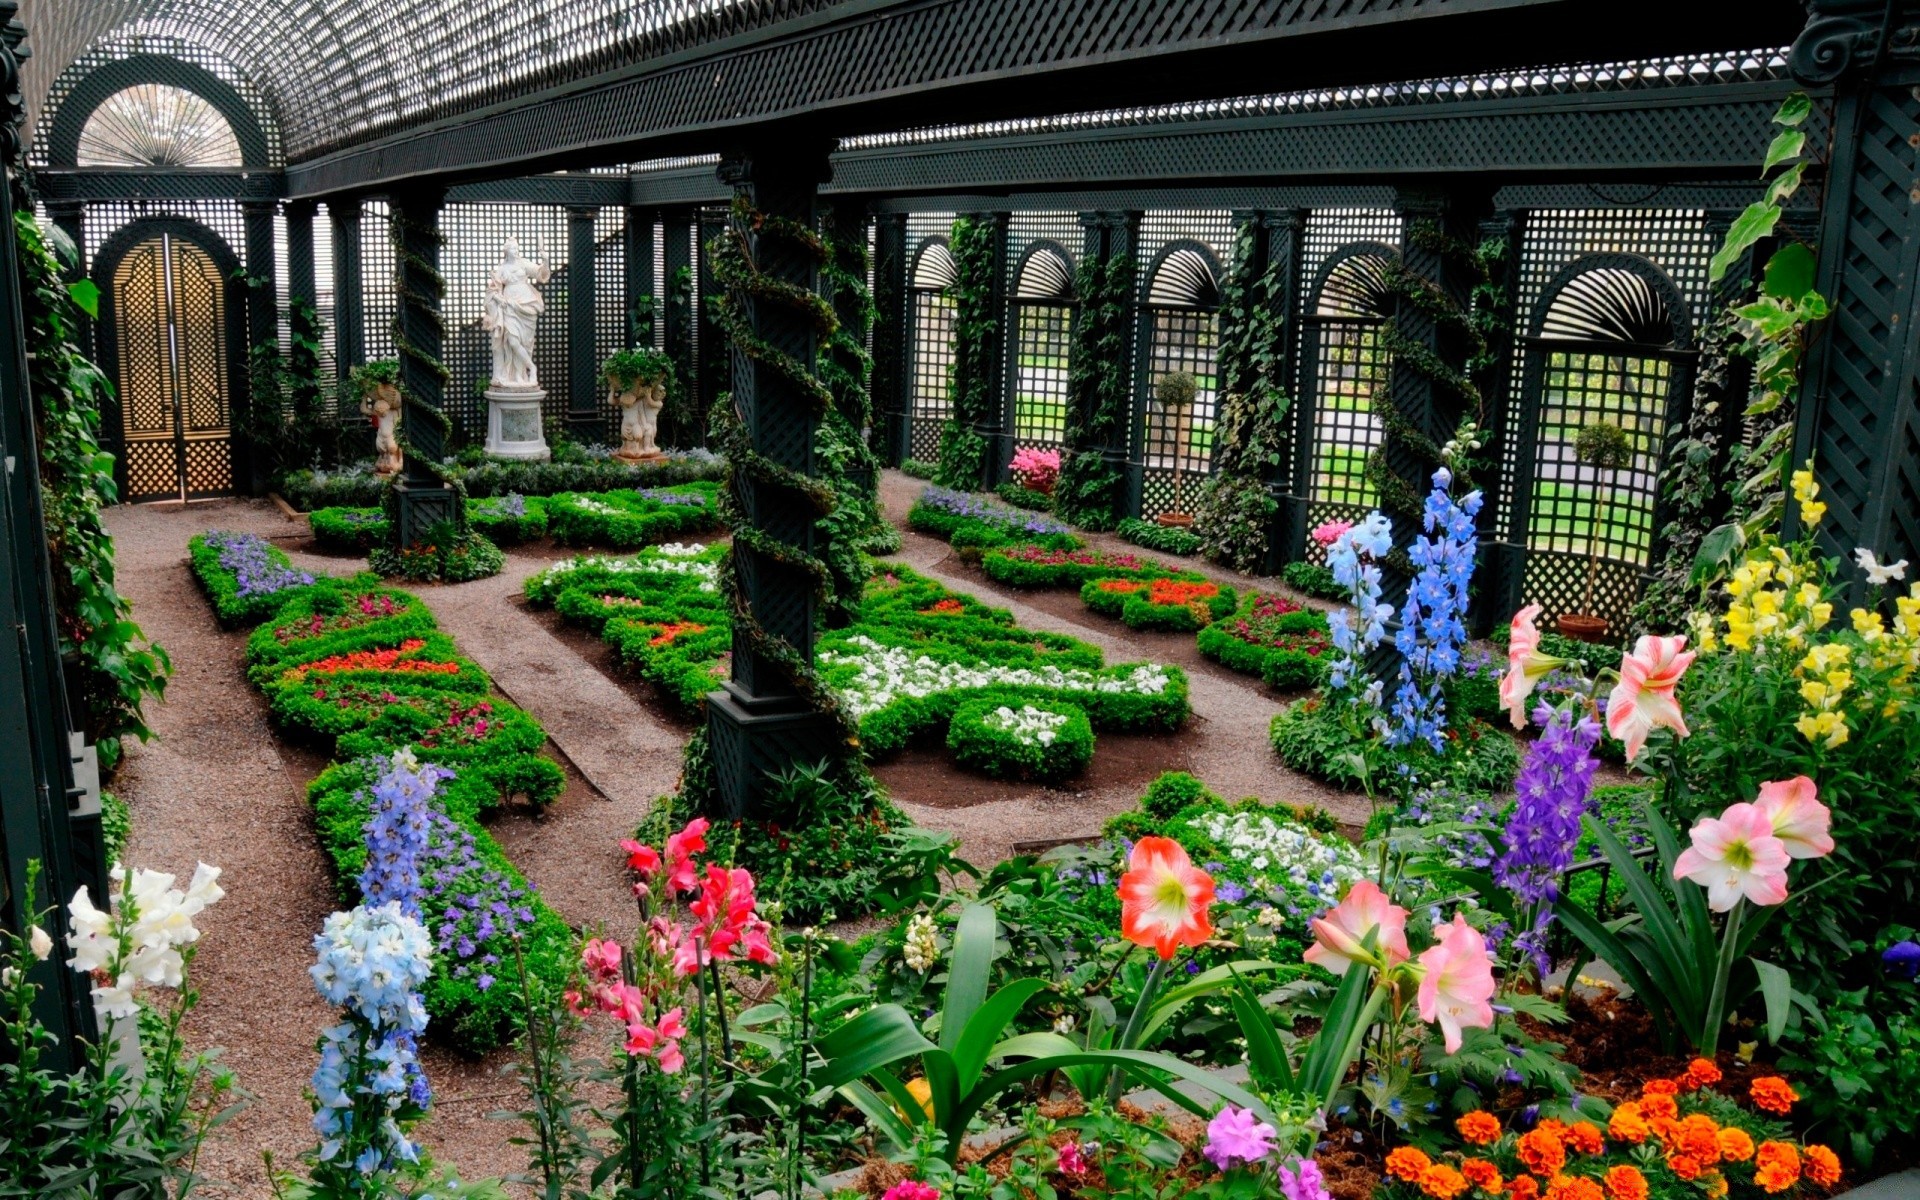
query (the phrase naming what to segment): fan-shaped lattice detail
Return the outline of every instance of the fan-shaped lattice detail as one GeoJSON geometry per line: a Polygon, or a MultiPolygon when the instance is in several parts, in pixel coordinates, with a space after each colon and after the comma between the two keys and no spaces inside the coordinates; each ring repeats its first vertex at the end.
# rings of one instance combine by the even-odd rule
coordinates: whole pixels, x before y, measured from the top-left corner
{"type": "Polygon", "coordinates": [[[1198,248],[1181,246],[1173,249],[1165,255],[1154,274],[1148,292],[1148,304],[1159,307],[1206,309],[1218,308],[1219,300],[1218,284],[1212,265],[1198,248]]]}
{"type": "Polygon", "coordinates": [[[1546,338],[1598,342],[1616,342],[1648,347],[1666,347],[1675,344],[1675,318],[1659,288],[1645,274],[1626,267],[1597,267],[1575,275],[1557,292],[1542,319],[1539,335],[1546,338]]]}
{"type": "Polygon", "coordinates": [[[1340,256],[1329,268],[1318,292],[1314,311],[1317,316],[1345,318],[1384,318],[1392,314],[1392,296],[1387,283],[1387,272],[1393,257],[1385,249],[1368,247],[1340,256]]]}
{"type": "Polygon", "coordinates": [[[242,165],[241,149],[230,123],[209,101],[194,92],[170,85],[148,83],[131,86],[107,98],[89,117],[80,133],[78,163],[85,166],[234,167],[242,165]]]}
{"type": "Polygon", "coordinates": [[[917,289],[934,290],[944,290],[957,282],[957,267],[944,240],[932,239],[923,245],[915,260],[912,277],[912,286],[917,289]]]}
{"type": "Polygon", "coordinates": [[[1016,288],[1016,299],[1039,301],[1070,302],[1074,299],[1074,284],[1072,267],[1063,253],[1051,245],[1039,245],[1032,250],[1021,268],[1016,288]]]}

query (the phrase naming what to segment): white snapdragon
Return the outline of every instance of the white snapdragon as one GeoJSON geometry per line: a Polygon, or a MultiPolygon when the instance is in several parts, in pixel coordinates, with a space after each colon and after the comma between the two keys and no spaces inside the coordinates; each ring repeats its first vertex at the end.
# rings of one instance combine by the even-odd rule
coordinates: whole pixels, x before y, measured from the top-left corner
{"type": "Polygon", "coordinates": [[[1025,705],[1019,711],[1003,705],[986,715],[981,723],[989,728],[1008,734],[1019,744],[1027,746],[1050,746],[1069,720],[1069,716],[1025,705]]]}
{"type": "Polygon", "coordinates": [[[86,886],[79,889],[69,906],[69,965],[77,971],[106,977],[92,988],[96,1007],[108,1017],[129,1018],[138,1010],[133,998],[134,986],[142,982],[178,989],[184,981],[184,959],[180,949],[199,940],[200,933],[193,919],[226,894],[217,884],[220,869],[201,863],[185,891],[174,887],[174,875],[115,866],[108,877],[120,887],[106,911],[95,907],[86,886]]]}
{"type": "Polygon", "coordinates": [[[909,920],[904,939],[903,958],[907,966],[912,970],[923,973],[932,969],[938,963],[938,945],[934,919],[930,914],[918,913],[909,920]]]}
{"type": "Polygon", "coordinates": [[[839,699],[856,721],[904,697],[923,697],[945,692],[1012,686],[1051,690],[1146,695],[1163,695],[1171,681],[1165,667],[1158,664],[1141,664],[1125,670],[1111,668],[1100,671],[1050,666],[1016,667],[983,663],[969,664],[946,662],[906,649],[883,645],[861,634],[846,639],[853,653],[822,649],[817,656],[822,666],[851,665],[858,669],[851,678],[834,686],[839,699]]]}

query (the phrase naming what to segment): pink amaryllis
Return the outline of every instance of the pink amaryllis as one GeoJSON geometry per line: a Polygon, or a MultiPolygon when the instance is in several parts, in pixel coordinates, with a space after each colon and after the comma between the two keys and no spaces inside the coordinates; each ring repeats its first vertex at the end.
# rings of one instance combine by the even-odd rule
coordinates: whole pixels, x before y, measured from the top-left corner
{"type": "Polygon", "coordinates": [[[1526,701],[1540,679],[1568,660],[1538,652],[1541,636],[1535,622],[1543,607],[1533,603],[1516,612],[1511,621],[1508,649],[1508,667],[1499,684],[1500,705],[1508,712],[1514,729],[1524,729],[1527,723],[1526,701]]]}
{"type": "Polygon", "coordinates": [[[1704,816],[1690,830],[1691,846],[1677,858],[1672,877],[1691,880],[1707,889],[1709,907],[1718,912],[1730,912],[1743,898],[1764,906],[1782,903],[1787,897],[1787,869],[1790,859],[1785,842],[1774,834],[1773,820],[1755,804],[1741,802],[1729,806],[1718,818],[1704,816]]]}
{"type": "Polygon", "coordinates": [[[1609,696],[1606,717],[1609,734],[1624,743],[1628,760],[1638,756],[1653,728],[1667,727],[1685,738],[1689,733],[1674,691],[1697,654],[1685,650],[1685,636],[1640,636],[1632,653],[1623,656],[1619,669],[1620,680],[1609,696]]]}
{"type": "Polygon", "coordinates": [[[1761,784],[1755,806],[1771,823],[1773,835],[1782,842],[1790,859],[1810,859],[1823,857],[1833,851],[1835,844],[1830,832],[1831,811],[1819,802],[1817,786],[1809,777],[1803,776],[1761,784]]]}
{"type": "Polygon", "coordinates": [[[1436,944],[1423,952],[1419,959],[1423,973],[1417,996],[1417,1007],[1422,1020],[1439,1024],[1448,1054],[1458,1052],[1465,1028],[1491,1028],[1494,1016],[1490,1002],[1495,990],[1491,956],[1483,936],[1456,913],[1451,925],[1435,927],[1436,944]]]}
{"type": "Polygon", "coordinates": [[[1404,932],[1409,911],[1392,903],[1385,893],[1368,879],[1355,882],[1341,903],[1310,922],[1316,941],[1304,952],[1305,961],[1319,965],[1333,974],[1343,976],[1350,965],[1357,963],[1372,966],[1390,967],[1406,961],[1411,956],[1404,932]],[[1367,935],[1377,930],[1371,952],[1364,948],[1367,935]]]}
{"type": "Polygon", "coordinates": [[[1181,945],[1199,946],[1212,936],[1209,908],[1214,898],[1214,881],[1208,873],[1194,866],[1181,844],[1167,837],[1142,837],[1134,846],[1129,859],[1129,868],[1116,889],[1122,904],[1122,934],[1129,942],[1154,949],[1163,960],[1171,960],[1181,945]]]}

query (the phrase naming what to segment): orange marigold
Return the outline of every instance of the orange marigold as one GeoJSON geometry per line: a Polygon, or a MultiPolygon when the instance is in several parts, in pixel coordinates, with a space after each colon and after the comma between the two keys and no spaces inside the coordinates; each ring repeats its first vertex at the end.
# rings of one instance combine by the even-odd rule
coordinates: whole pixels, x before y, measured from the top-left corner
{"type": "Polygon", "coordinates": [[[1439,1200],[1453,1200],[1467,1189],[1469,1183],[1462,1172],[1446,1164],[1433,1164],[1421,1175],[1420,1186],[1425,1194],[1439,1200]]]}
{"type": "Polygon", "coordinates": [[[1562,1135],[1563,1140],[1568,1147],[1581,1154],[1594,1155],[1602,1153],[1604,1149],[1604,1140],[1599,1128],[1589,1122],[1583,1121],[1566,1128],[1562,1135]]]}
{"type": "Polygon", "coordinates": [[[1672,1095],[1656,1093],[1644,1096],[1640,1104],[1641,1111],[1649,1121],[1662,1120],[1678,1120],[1678,1106],[1672,1095]]]}
{"type": "Polygon", "coordinates": [[[1722,1200],[1729,1192],[1728,1181],[1722,1173],[1715,1172],[1705,1178],[1705,1193],[1709,1200],[1722,1200]]]}
{"type": "Polygon", "coordinates": [[[1594,1179],[1578,1176],[1556,1175],[1552,1179],[1544,1200],[1607,1200],[1601,1186],[1594,1179]]]}
{"type": "Polygon", "coordinates": [[[1763,1076],[1752,1079],[1748,1094],[1757,1108],[1779,1115],[1785,1115],[1789,1113],[1794,1102],[1800,1098],[1785,1079],[1778,1076],[1763,1076]]]}
{"type": "Polygon", "coordinates": [[[1704,1114],[1692,1114],[1682,1120],[1668,1146],[1670,1151],[1676,1151],[1697,1159],[1704,1164],[1711,1164],[1719,1160],[1722,1151],[1718,1138],[1720,1129],[1716,1121],[1704,1114]]]}
{"type": "Polygon", "coordinates": [[[1713,1060],[1701,1057],[1693,1059],[1678,1080],[1682,1091],[1692,1091],[1720,1081],[1724,1076],[1713,1060]]]}
{"type": "Polygon", "coordinates": [[[1649,1186],[1643,1174],[1633,1165],[1618,1165],[1609,1169],[1604,1177],[1607,1195],[1612,1200],[1648,1200],[1649,1186]]]}
{"type": "Polygon", "coordinates": [[[1431,1164],[1431,1159],[1422,1151],[1412,1146],[1402,1146],[1389,1153],[1385,1161],[1386,1172],[1393,1177],[1409,1183],[1419,1183],[1431,1164]]]}
{"type": "Polygon", "coordinates": [[[1528,1175],[1519,1175],[1508,1182],[1507,1189],[1510,1200],[1538,1200],[1540,1190],[1537,1181],[1528,1175]]]}
{"type": "Polygon", "coordinates": [[[1642,1090],[1643,1096],[1664,1095],[1671,1096],[1676,1094],[1681,1090],[1680,1085],[1676,1080],[1667,1078],[1658,1078],[1645,1081],[1642,1090]]]}
{"type": "Polygon", "coordinates": [[[1460,1171],[1467,1180],[1487,1194],[1498,1195],[1504,1188],[1503,1177],[1497,1165],[1485,1159],[1475,1158],[1464,1158],[1460,1166],[1460,1171]]]}
{"type": "Polygon", "coordinates": [[[1462,1138],[1470,1144],[1478,1146],[1489,1145],[1498,1140],[1502,1132],[1500,1120],[1492,1114],[1483,1110],[1475,1110],[1465,1114],[1455,1121],[1456,1129],[1462,1138]]]}
{"type": "Polygon", "coordinates": [[[1639,1144],[1645,1141],[1650,1131],[1639,1102],[1627,1101],[1617,1106],[1610,1118],[1607,1132],[1614,1140],[1630,1144],[1639,1144]]]}
{"type": "Polygon", "coordinates": [[[1809,1144],[1804,1147],[1804,1174],[1807,1179],[1822,1187],[1831,1188],[1839,1183],[1842,1175],[1841,1165],[1835,1153],[1828,1147],[1818,1144],[1809,1144]]]}
{"type": "Polygon", "coordinates": [[[1759,1146],[1755,1155],[1755,1183],[1768,1193],[1778,1193],[1791,1187],[1800,1179],[1801,1167],[1798,1152],[1792,1144],[1778,1141],[1765,1141],[1759,1146]]]}
{"type": "Polygon", "coordinates": [[[1702,1164],[1696,1159],[1686,1154],[1669,1154],[1666,1160],[1667,1166],[1675,1175],[1684,1180],[1692,1180],[1698,1178],[1702,1172],[1702,1164]]]}
{"type": "Polygon", "coordinates": [[[1517,1155],[1532,1173],[1550,1178],[1558,1174],[1565,1165],[1565,1147],[1559,1135],[1551,1128],[1536,1128],[1521,1136],[1516,1147],[1517,1155]]]}
{"type": "Polygon", "coordinates": [[[1728,1162],[1745,1162],[1755,1154],[1755,1145],[1750,1135],[1745,1131],[1736,1127],[1725,1127],[1718,1132],[1717,1137],[1720,1160],[1728,1162]]]}

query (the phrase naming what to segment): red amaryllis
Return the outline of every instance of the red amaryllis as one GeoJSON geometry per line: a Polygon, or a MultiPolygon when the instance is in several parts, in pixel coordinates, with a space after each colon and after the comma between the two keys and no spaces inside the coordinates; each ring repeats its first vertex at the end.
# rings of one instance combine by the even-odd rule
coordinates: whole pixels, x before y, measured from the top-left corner
{"type": "Polygon", "coordinates": [[[1154,949],[1163,960],[1170,960],[1181,945],[1198,946],[1213,935],[1209,909],[1214,897],[1214,882],[1209,874],[1193,865],[1183,847],[1169,837],[1146,837],[1136,842],[1117,891],[1122,904],[1122,934],[1128,941],[1154,949]]]}

